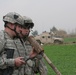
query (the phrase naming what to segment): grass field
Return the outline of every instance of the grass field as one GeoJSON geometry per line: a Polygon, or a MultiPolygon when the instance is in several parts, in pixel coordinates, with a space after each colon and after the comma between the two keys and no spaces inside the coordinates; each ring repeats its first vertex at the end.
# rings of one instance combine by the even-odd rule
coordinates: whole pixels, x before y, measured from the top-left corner
{"type": "Polygon", "coordinates": [[[64,43],[72,42],[76,42],[76,37],[66,37],[68,38],[64,38],[64,43]]]}
{"type": "MultiPolygon", "coordinates": [[[[43,46],[44,49],[46,54],[53,63],[58,69],[62,74],[63,75],[76,75],[76,44],[71,44],[69,45],[49,45],[43,46]]],[[[48,75],[56,75],[56,74],[52,69],[47,63],[46,61],[46,64],[48,68],[48,75]]]]}

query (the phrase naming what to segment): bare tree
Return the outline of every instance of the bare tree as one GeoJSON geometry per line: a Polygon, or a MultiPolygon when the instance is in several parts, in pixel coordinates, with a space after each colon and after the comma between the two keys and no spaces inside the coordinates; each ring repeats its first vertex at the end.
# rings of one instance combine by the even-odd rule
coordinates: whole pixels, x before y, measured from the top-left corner
{"type": "Polygon", "coordinates": [[[33,37],[34,36],[38,35],[38,31],[36,30],[32,32],[33,37]]]}

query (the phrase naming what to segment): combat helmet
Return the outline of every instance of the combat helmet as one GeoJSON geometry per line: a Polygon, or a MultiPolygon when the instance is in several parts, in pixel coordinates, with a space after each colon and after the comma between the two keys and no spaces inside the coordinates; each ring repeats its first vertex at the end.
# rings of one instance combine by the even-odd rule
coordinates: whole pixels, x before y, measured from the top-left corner
{"type": "Polygon", "coordinates": [[[26,16],[23,16],[24,22],[24,27],[30,29],[28,28],[33,28],[34,27],[34,23],[33,23],[32,19],[26,16]]]}
{"type": "Polygon", "coordinates": [[[11,12],[7,13],[4,17],[3,15],[3,21],[5,22],[14,23],[15,24],[16,23],[20,25],[23,25],[24,24],[24,20],[22,16],[19,14],[15,12],[11,12]]]}

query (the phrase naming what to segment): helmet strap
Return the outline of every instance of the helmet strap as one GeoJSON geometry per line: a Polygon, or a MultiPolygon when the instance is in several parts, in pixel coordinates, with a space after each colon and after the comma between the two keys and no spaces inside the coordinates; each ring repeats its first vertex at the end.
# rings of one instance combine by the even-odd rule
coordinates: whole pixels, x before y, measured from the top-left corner
{"type": "Polygon", "coordinates": [[[19,33],[16,32],[16,24],[14,28],[15,29],[13,29],[6,25],[6,27],[7,27],[16,33],[16,37],[19,37],[19,33]]]}

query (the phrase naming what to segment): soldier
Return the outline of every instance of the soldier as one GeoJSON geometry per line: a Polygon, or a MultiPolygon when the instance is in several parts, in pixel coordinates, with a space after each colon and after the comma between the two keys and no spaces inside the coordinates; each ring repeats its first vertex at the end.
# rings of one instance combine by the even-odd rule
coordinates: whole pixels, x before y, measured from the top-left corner
{"type": "Polygon", "coordinates": [[[31,27],[27,25],[28,26],[24,26],[24,20],[22,16],[15,12],[9,12],[11,13],[7,13],[3,18],[4,24],[5,22],[4,29],[4,30],[0,32],[0,75],[33,75],[31,72],[30,74],[26,73],[30,70],[26,70],[25,72],[25,70],[27,67],[25,60],[27,60],[27,58],[32,58],[32,57],[36,56],[36,53],[35,52],[31,52],[33,53],[29,55],[29,57],[26,56],[26,50],[24,46],[22,41],[19,39],[24,36],[24,32],[26,31],[27,36],[29,32],[28,28],[29,29],[33,27],[33,26],[31,27]],[[20,40],[20,43],[18,47],[17,47],[16,43],[14,39],[16,39],[17,38],[19,42],[20,40]],[[27,32],[26,30],[27,28],[27,32]]]}
{"type": "MultiPolygon", "coordinates": [[[[39,55],[37,56],[33,59],[34,66],[33,64],[33,66],[34,74],[39,73],[41,75],[47,75],[47,67],[46,67],[42,57],[43,56],[39,55]]],[[[29,42],[29,41],[26,40],[26,37],[28,36],[24,36],[23,39],[25,42],[25,43],[27,50],[27,55],[29,55],[30,51],[31,53],[32,47],[29,42]]],[[[29,26],[35,25],[34,24],[31,18],[25,16],[23,17],[25,21],[24,20],[25,24],[25,25],[29,24],[29,26]]],[[[29,35],[29,34],[28,33],[28,35],[29,35]]]]}

